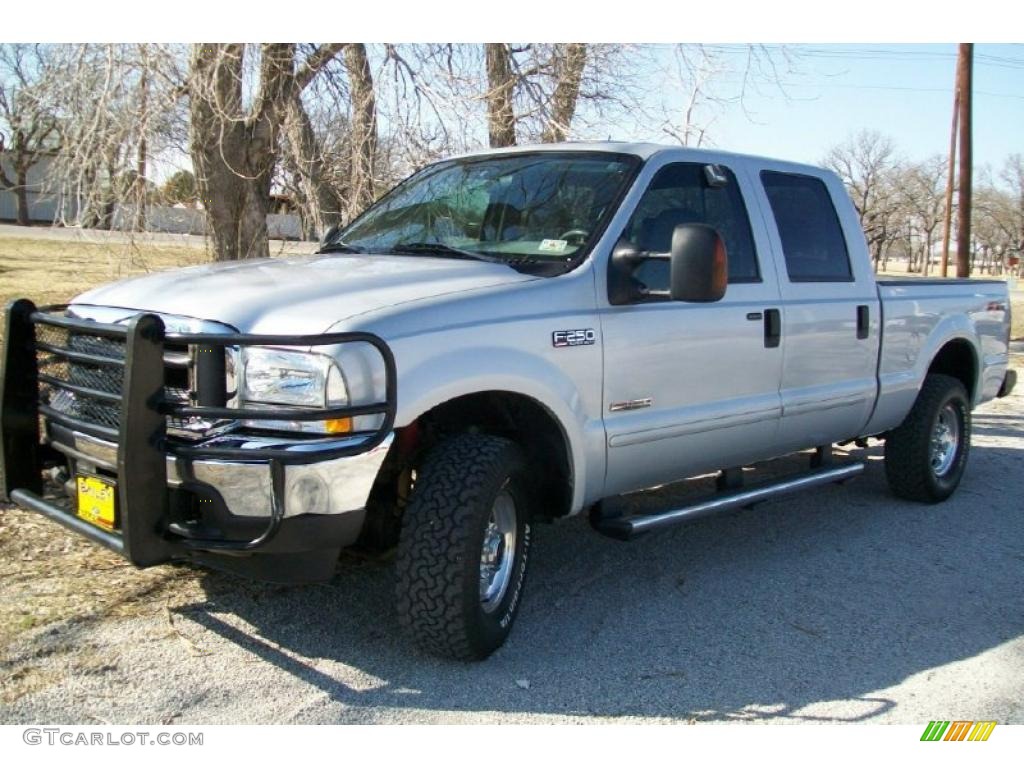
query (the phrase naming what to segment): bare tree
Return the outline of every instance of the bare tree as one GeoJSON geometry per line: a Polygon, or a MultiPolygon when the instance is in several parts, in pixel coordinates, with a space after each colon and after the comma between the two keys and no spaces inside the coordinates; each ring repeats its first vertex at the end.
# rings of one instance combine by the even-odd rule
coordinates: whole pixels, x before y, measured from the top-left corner
{"type": "Polygon", "coordinates": [[[492,147],[510,146],[522,141],[560,142],[566,140],[575,132],[583,105],[598,114],[611,105],[635,104],[630,86],[629,47],[603,44],[567,43],[545,44],[536,43],[518,44],[493,43],[484,45],[486,81],[482,94],[487,106],[489,142],[492,147]]]}
{"type": "Polygon", "coordinates": [[[1024,257],[1024,156],[1015,153],[1006,159],[1000,177],[1002,183],[998,185],[985,175],[975,189],[975,202],[973,216],[974,239],[985,249],[987,257],[1003,273],[1021,274],[1024,257]]]}
{"type": "Polygon", "coordinates": [[[901,201],[894,178],[898,165],[895,148],[891,139],[877,132],[861,131],[842,144],[832,148],[821,163],[836,172],[844,182],[859,216],[872,257],[876,271],[885,249],[898,235],[894,219],[901,201]]]}
{"type": "Polygon", "coordinates": [[[0,162],[0,186],[14,194],[16,202],[16,220],[19,225],[28,226],[30,222],[28,199],[28,172],[45,155],[55,153],[59,146],[58,120],[51,104],[44,96],[47,79],[53,76],[51,59],[45,46],[21,44],[2,44],[0,48],[0,158],[9,159],[10,176],[0,162]]]}
{"type": "Polygon", "coordinates": [[[513,72],[513,57],[514,49],[507,43],[487,43],[485,49],[487,84],[486,98],[488,115],[488,130],[490,146],[494,148],[512,146],[517,143],[516,130],[516,118],[513,104],[516,78],[513,72]]]}
{"type": "MultiPolygon", "coordinates": [[[[787,78],[800,75],[799,56],[786,46],[747,45],[715,45],[686,43],[671,46],[670,56],[658,55],[659,48],[644,45],[631,52],[631,58],[643,64],[644,70],[655,74],[644,79],[654,82],[654,88],[645,94],[637,92],[627,113],[635,116],[636,130],[643,132],[656,125],[661,133],[686,146],[703,146],[713,139],[712,126],[723,112],[731,108],[738,108],[746,119],[756,121],[756,114],[750,107],[751,97],[769,94],[776,98],[790,99],[787,78]]],[[[644,89],[643,83],[634,81],[630,83],[632,92],[644,89]]]]}
{"type": "Polygon", "coordinates": [[[284,158],[282,185],[292,194],[301,216],[305,235],[309,238],[320,236],[331,226],[340,222],[347,207],[348,171],[351,160],[347,120],[344,125],[344,145],[339,154],[335,149],[330,129],[325,127],[318,130],[305,105],[300,94],[292,94],[286,121],[287,141],[284,158]]]}
{"type": "Polygon", "coordinates": [[[60,150],[49,165],[47,186],[69,203],[60,213],[64,222],[103,227],[143,228],[147,204],[156,187],[149,177],[154,155],[183,146],[185,121],[179,103],[183,78],[182,49],[173,45],[49,45],[47,54],[52,63],[43,98],[59,118],[60,150]]]}
{"type": "Polygon", "coordinates": [[[345,46],[344,56],[351,94],[351,149],[352,153],[350,183],[349,213],[353,215],[360,212],[372,203],[376,196],[374,183],[378,141],[376,99],[371,72],[365,45],[361,43],[350,43],[345,46]]]}
{"type": "Polygon", "coordinates": [[[194,44],[191,54],[187,90],[190,107],[190,152],[218,260],[269,256],[266,216],[268,211],[271,185],[279,153],[286,114],[294,99],[344,47],[342,43],[322,44],[298,64],[295,44],[262,44],[259,49],[251,104],[244,98],[247,46],[235,43],[194,44]]]}
{"type": "Polygon", "coordinates": [[[550,114],[541,139],[546,143],[565,141],[569,137],[570,128],[576,109],[587,61],[587,45],[582,42],[555,46],[551,60],[552,77],[555,84],[551,97],[550,114]]]}
{"type": "Polygon", "coordinates": [[[937,235],[944,221],[945,207],[945,179],[947,171],[946,158],[936,155],[923,162],[906,166],[899,174],[899,191],[900,203],[906,214],[912,221],[921,241],[922,261],[922,274],[929,275],[937,235]]]}

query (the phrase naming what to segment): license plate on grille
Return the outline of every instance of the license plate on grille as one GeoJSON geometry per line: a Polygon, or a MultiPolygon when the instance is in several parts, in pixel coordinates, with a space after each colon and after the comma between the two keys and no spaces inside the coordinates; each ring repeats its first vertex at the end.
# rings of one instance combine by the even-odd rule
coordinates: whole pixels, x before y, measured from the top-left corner
{"type": "Polygon", "coordinates": [[[113,530],[116,525],[116,488],[113,483],[96,477],[79,475],[76,479],[77,483],[77,516],[91,523],[107,530],[113,530]]]}

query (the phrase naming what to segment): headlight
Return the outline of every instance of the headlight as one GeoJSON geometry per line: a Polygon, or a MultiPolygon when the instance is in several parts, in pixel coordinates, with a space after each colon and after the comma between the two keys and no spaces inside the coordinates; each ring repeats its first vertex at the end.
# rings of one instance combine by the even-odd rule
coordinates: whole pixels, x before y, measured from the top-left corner
{"type": "Polygon", "coordinates": [[[248,403],[296,406],[314,408],[340,407],[349,404],[348,390],[343,375],[332,358],[324,355],[267,348],[254,347],[244,350],[241,399],[248,403]]]}

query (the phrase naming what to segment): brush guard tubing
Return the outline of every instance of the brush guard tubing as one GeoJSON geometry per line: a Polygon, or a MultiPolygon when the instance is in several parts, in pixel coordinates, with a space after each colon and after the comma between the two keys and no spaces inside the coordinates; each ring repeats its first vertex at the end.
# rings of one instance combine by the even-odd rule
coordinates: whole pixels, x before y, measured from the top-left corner
{"type": "Polygon", "coordinates": [[[159,315],[141,312],[124,324],[102,323],[66,316],[67,304],[38,307],[23,298],[8,305],[0,395],[0,490],[6,499],[15,500],[121,554],[140,567],[166,562],[187,550],[246,552],[260,550],[277,535],[285,515],[284,467],[330,460],[367,452],[381,444],[393,428],[397,405],[397,377],[394,356],[382,338],[367,332],[345,332],[310,335],[168,333],[159,315]],[[51,421],[108,440],[115,438],[115,430],[90,424],[40,403],[37,351],[74,361],[82,352],[36,342],[35,325],[46,325],[77,333],[125,341],[125,360],[110,358],[81,361],[92,365],[124,366],[120,421],[117,431],[117,484],[121,514],[121,534],[99,530],[43,498],[40,412],[51,421]],[[348,343],[369,343],[381,357],[385,370],[385,400],[367,405],[313,409],[274,407],[254,409],[226,407],[225,382],[197,370],[202,402],[185,404],[169,401],[164,393],[165,345],[195,345],[200,359],[223,360],[227,348],[254,346],[285,347],[335,346],[348,343]],[[169,524],[166,455],[174,456],[187,477],[192,474],[192,462],[198,459],[240,460],[267,464],[271,473],[272,501],[269,527],[249,542],[193,536],[169,524]],[[265,421],[312,421],[382,414],[379,428],[349,436],[363,439],[341,444],[320,438],[292,440],[301,450],[260,446],[189,444],[167,437],[167,418],[243,419],[256,418],[265,421]]]}

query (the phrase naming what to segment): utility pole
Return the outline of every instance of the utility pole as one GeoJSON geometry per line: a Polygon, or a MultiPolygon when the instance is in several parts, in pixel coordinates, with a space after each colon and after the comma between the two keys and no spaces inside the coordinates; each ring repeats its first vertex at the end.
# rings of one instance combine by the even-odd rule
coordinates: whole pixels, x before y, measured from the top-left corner
{"type": "Polygon", "coordinates": [[[954,92],[953,108],[948,161],[947,185],[945,199],[945,217],[942,246],[941,277],[948,277],[948,268],[952,221],[952,202],[955,183],[955,172],[958,123],[960,104],[958,89],[955,85],[954,92]]]}
{"type": "Polygon", "coordinates": [[[969,277],[970,271],[971,215],[972,185],[972,74],[973,44],[960,44],[958,57],[957,84],[960,111],[959,122],[959,145],[960,162],[959,173],[957,259],[957,276],[961,278],[969,277]]]}

